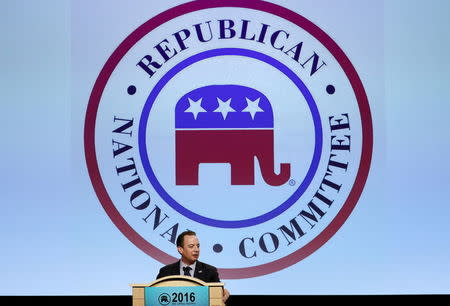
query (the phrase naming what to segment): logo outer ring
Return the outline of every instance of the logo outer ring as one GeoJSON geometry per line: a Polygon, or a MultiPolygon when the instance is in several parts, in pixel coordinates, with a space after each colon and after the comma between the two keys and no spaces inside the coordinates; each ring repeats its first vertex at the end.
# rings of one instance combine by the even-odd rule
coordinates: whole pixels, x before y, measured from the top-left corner
{"type": "Polygon", "coordinates": [[[201,10],[213,8],[230,7],[253,9],[271,14],[292,22],[312,35],[324,46],[328,49],[341,66],[350,82],[357,100],[361,117],[362,133],[362,147],[360,164],[354,184],[348,197],[343,206],[331,223],[316,237],[302,248],[280,259],[261,265],[243,268],[218,268],[222,279],[238,279],[255,277],[275,272],[288,267],[304,259],[325,244],[339,229],[350,215],[357,203],[364,187],[370,168],[373,144],[373,134],[371,113],[367,97],[362,83],[354,67],[343,51],[327,34],[314,24],[302,16],[276,4],[262,1],[214,0],[205,1],[200,0],[186,3],[172,8],[150,19],[130,34],[117,48],[109,58],[100,73],[93,87],[86,112],[84,132],[85,155],[88,171],[95,191],[104,209],[112,221],[127,238],[145,253],[164,264],[172,263],[178,259],[165,253],[148,242],[133,229],[119,213],[108,194],[101,178],[96,156],[95,141],[95,130],[96,116],[103,91],[113,71],[120,61],[135,44],[148,33],[157,27],[179,16],[201,10]]]}

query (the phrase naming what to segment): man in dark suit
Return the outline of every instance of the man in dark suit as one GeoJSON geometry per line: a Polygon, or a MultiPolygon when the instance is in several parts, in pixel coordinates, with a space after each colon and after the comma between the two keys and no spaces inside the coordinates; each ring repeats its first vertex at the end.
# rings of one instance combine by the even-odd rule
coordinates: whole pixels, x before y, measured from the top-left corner
{"type": "MultiPolygon", "coordinates": [[[[216,268],[203,262],[198,261],[200,250],[200,244],[195,232],[191,231],[186,231],[177,236],[177,249],[181,256],[180,260],[172,264],[162,267],[159,272],[157,278],[173,275],[185,275],[194,277],[206,282],[220,282],[219,274],[216,268]]],[[[229,292],[224,288],[224,293],[223,300],[226,301],[229,296],[229,292]]]]}

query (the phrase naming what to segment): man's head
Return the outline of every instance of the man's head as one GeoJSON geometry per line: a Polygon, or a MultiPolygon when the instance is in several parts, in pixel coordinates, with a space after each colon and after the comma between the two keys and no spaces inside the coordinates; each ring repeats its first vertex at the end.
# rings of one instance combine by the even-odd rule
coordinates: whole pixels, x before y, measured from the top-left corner
{"type": "Polygon", "coordinates": [[[191,231],[185,231],[180,234],[177,239],[177,248],[182,257],[181,260],[186,264],[190,265],[194,263],[199,258],[200,248],[200,244],[195,232],[191,231]]]}

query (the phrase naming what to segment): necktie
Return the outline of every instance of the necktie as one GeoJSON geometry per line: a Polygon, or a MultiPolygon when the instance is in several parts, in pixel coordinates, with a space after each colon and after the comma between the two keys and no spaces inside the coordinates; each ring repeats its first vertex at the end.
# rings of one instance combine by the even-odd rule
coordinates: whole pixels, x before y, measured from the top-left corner
{"type": "Polygon", "coordinates": [[[184,275],[189,276],[191,276],[190,271],[192,268],[188,266],[184,267],[183,266],[184,275]]]}

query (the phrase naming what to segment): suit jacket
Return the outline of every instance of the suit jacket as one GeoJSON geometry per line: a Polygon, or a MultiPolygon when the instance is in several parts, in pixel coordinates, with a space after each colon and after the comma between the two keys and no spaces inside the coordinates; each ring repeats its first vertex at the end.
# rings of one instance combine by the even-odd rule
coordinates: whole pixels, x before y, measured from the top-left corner
{"type": "MultiPolygon", "coordinates": [[[[194,273],[194,277],[199,279],[205,282],[220,282],[218,272],[216,268],[212,266],[199,261],[197,261],[194,273]]],[[[180,275],[180,261],[168,265],[161,268],[157,277],[157,279],[167,276],[176,275],[180,275]]]]}

